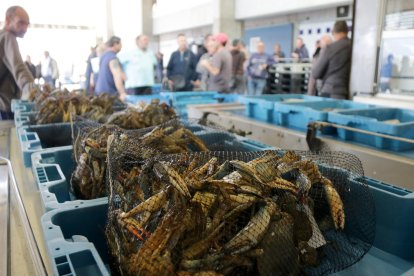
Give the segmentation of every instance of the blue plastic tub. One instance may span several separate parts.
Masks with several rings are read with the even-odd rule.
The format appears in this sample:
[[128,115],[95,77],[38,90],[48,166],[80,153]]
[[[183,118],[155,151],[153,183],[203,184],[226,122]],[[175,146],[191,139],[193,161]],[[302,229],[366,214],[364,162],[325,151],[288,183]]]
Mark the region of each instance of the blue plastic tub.
[[178,115],[183,118],[187,118],[188,111],[187,110],[187,106],[190,104],[213,104],[218,102],[217,96],[220,95],[216,92],[212,91],[208,91],[196,92],[190,91],[188,92],[161,92],[160,95],[165,98],[168,104],[175,109]]
[[275,94],[271,95],[249,96],[239,96],[239,102],[246,105],[246,116],[265,122],[279,124],[278,120],[274,116],[275,103],[285,103],[319,101],[327,101],[331,100],[331,99],[300,94]]
[[[107,275],[108,271],[108,251],[104,235],[106,216],[108,206],[105,200],[90,203],[86,202],[82,204],[69,204],[63,208],[49,212],[42,217],[42,229],[47,245],[49,255],[56,275],[64,275],[63,273],[57,274],[61,263],[69,274],[78,271],[98,273],[92,275]],[[414,269],[414,251],[412,250],[414,242],[414,222],[411,217],[414,210],[414,193],[368,178],[361,181],[366,181],[372,189],[374,201],[376,206],[376,236],[373,247],[359,262],[335,275],[376,275],[380,276],[397,275],[413,275]],[[80,255],[85,255],[85,262],[78,263],[71,257]],[[355,178],[351,183],[358,186],[361,180]]]
[[71,145],[72,141],[71,130],[71,123],[59,123],[57,124],[39,125],[23,126],[17,129],[18,137],[20,144],[24,163],[25,167],[31,167],[31,155],[35,152],[39,151],[43,149]]
[[345,270],[338,273],[336,275],[350,276],[357,275],[377,275],[381,276],[396,275],[414,275],[414,220],[411,218],[414,211],[414,192],[396,187],[370,178],[365,178],[365,180],[372,190],[376,207],[376,237],[372,249],[365,255],[361,261]]
[[108,251],[104,234],[106,224],[108,205],[107,199],[105,198],[92,202],[82,202],[70,203],[60,209],[52,211],[43,215],[41,221],[43,236],[46,242],[49,262],[53,268],[54,275],[110,275],[108,267],[109,258]]
[[16,129],[22,126],[26,126],[31,124],[34,120],[38,112],[30,111],[28,112],[16,112],[14,118]]
[[140,103],[140,102],[149,103],[154,99],[160,99],[160,102],[167,102],[161,95],[157,94],[152,94],[154,95],[127,95],[125,99],[126,102],[134,105]]
[[199,92],[190,91],[186,92],[162,92],[159,94],[169,101],[170,106],[174,107],[178,104],[200,104],[204,103],[205,100],[212,100],[219,95],[217,92],[211,91],[203,91]]
[[[73,158],[73,146],[57,147],[36,152],[31,157],[32,169],[37,185],[38,183],[42,203],[46,212],[47,211],[60,208],[68,202],[74,202],[79,200],[70,192],[70,181],[72,173],[76,166],[75,160]],[[215,131],[199,125],[191,125],[187,127],[206,144],[211,151],[254,151],[265,150],[274,148],[259,142],[228,133]],[[92,200],[82,200],[85,201],[94,201]]]
[[354,110],[372,108],[376,106],[345,100],[331,100],[329,101],[321,101],[290,103],[276,102],[274,109],[274,114],[275,122],[277,122],[281,125],[291,128],[302,130],[307,130],[308,123],[314,121],[328,121],[328,112],[335,112],[347,110]]
[[[414,139],[414,111],[394,108],[373,108],[373,109],[332,112],[328,114],[328,121],[337,124],[378,133],[407,138]],[[414,149],[414,143],[402,142],[395,140],[380,137],[368,134],[365,134],[338,128],[338,135],[341,139],[353,141],[368,145],[382,149],[389,149],[395,151],[401,151]],[[399,120],[393,123],[383,122],[389,120]]]
[[32,169],[35,180],[39,188],[41,199],[45,212],[58,208],[62,208],[68,202],[76,200],[76,198],[70,191],[70,183],[71,175],[75,168],[76,164],[73,158],[73,146],[67,146],[45,150],[32,154]]
[[29,112],[33,110],[35,106],[35,104],[34,103],[27,100],[13,99],[12,98],[11,105],[11,111],[15,113],[18,112]]
[[152,87],[152,94],[159,94],[161,92],[162,88],[162,84],[158,83],[156,85],[155,83]]
[[240,94],[232,93],[226,94],[228,93],[220,93],[215,96],[215,99],[217,99],[219,103],[231,103],[238,102],[241,95]]

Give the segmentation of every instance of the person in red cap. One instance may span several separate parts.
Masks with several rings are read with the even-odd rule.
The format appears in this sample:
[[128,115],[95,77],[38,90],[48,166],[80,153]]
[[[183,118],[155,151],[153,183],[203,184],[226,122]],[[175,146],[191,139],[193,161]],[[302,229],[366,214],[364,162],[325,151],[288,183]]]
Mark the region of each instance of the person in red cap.
[[211,61],[205,60],[200,61],[200,65],[206,68],[210,75],[207,86],[207,90],[213,91],[217,91],[221,93],[230,93],[230,84],[232,73],[232,57],[230,51],[226,47],[228,40],[228,36],[224,33],[219,33],[214,36],[214,40],[216,45],[216,49],[215,53],[212,58]]

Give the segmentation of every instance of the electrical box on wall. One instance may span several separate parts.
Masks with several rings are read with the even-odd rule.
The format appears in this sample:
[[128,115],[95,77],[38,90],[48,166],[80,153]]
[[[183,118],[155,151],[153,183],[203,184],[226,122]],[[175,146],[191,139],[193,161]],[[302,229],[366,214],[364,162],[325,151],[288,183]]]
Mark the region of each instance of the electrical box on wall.
[[336,17],[339,18],[345,18],[349,17],[350,7],[349,5],[345,6],[341,6],[337,7],[336,12]]

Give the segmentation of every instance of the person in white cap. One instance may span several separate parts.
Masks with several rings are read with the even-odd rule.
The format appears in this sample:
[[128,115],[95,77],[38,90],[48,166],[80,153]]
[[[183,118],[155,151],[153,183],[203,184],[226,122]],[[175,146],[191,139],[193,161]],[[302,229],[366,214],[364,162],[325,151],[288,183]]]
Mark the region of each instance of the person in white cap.
[[206,68],[209,72],[210,76],[208,80],[207,89],[211,91],[216,91],[222,93],[230,93],[230,83],[232,75],[232,57],[230,51],[226,47],[228,40],[228,36],[224,33],[220,33],[216,35],[215,34],[214,38],[217,48],[210,62],[208,60],[204,60],[200,61],[200,65]]

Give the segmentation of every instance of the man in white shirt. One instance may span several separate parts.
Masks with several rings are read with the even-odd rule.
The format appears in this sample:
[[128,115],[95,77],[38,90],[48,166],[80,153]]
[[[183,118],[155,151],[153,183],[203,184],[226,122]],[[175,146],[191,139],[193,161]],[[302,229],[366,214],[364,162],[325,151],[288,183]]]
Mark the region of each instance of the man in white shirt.
[[149,38],[145,35],[139,35],[136,39],[137,48],[129,51],[122,52],[117,55],[120,62],[126,75],[125,87],[128,95],[144,95],[152,93],[152,87],[154,84],[154,69],[157,64],[156,55],[148,48],[149,42]]
[[55,83],[59,76],[59,75],[58,69],[56,61],[52,58],[51,58],[49,53],[50,52],[46,51],[44,53],[45,59],[41,61],[41,73],[42,77],[46,83],[50,85],[53,89],[55,87]]

